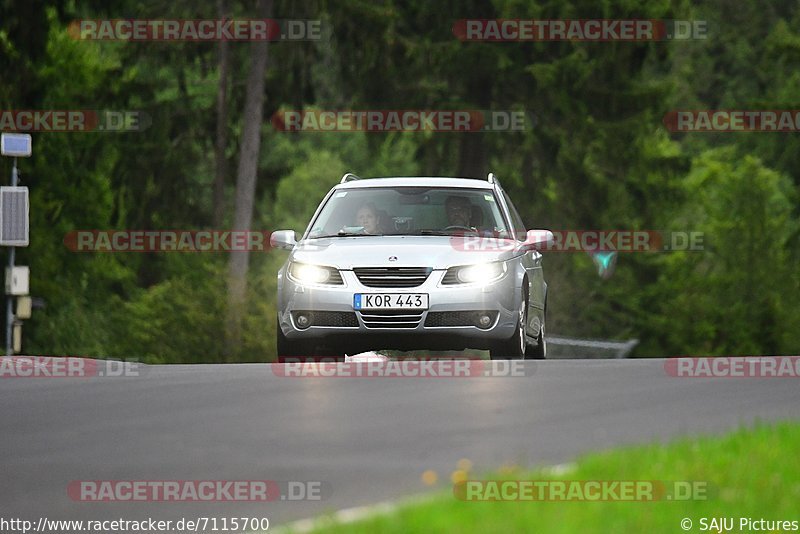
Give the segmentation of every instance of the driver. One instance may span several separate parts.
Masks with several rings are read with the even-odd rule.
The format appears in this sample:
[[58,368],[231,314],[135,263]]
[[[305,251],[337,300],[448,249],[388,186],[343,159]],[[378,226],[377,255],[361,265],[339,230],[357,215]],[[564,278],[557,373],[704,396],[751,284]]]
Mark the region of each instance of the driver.
[[467,228],[472,228],[470,223],[472,211],[471,212],[472,205],[467,197],[450,195],[446,198],[445,205],[449,226],[457,226]]
[[376,234],[380,233],[379,228],[379,218],[376,206],[371,202],[365,202],[358,210],[356,214],[356,221],[357,225],[363,227],[365,233],[370,234]]

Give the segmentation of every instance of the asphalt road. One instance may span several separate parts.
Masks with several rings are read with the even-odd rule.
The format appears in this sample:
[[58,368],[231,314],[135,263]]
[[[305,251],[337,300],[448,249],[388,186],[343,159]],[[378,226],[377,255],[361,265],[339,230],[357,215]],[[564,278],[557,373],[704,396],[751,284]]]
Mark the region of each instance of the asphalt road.
[[[140,377],[0,379],[0,516],[36,519],[40,516],[65,519],[170,519],[199,516],[267,516],[273,525],[334,510],[392,499],[429,490],[420,477],[429,468],[440,474],[436,488],[447,488],[459,458],[470,459],[479,473],[509,462],[531,466],[564,463],[587,451],[682,436],[720,433],[754,421],[799,418],[800,392],[796,379],[671,378],[664,372],[664,360],[563,360],[525,363],[536,368],[532,376],[508,378],[289,378],[277,376],[269,365],[148,366]],[[66,493],[72,480],[197,480],[272,480],[325,481],[331,492],[323,501],[251,503],[135,503],[75,502]]]

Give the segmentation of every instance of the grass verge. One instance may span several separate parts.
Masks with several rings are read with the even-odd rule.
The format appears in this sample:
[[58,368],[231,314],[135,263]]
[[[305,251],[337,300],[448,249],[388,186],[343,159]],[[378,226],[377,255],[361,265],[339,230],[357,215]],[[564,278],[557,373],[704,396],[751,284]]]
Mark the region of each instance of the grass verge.
[[[428,501],[400,506],[392,512],[345,524],[336,523],[329,517],[320,517],[314,533],[372,533],[457,532],[461,533],[514,532],[703,532],[701,518],[706,518],[706,532],[713,518],[734,518],[734,532],[752,530],[748,528],[739,529],[741,518],[795,521],[795,527],[800,519],[800,424],[786,422],[772,425],[760,424],[719,437],[684,439],[671,443],[623,448],[584,456],[576,462],[575,469],[557,476],[542,470],[496,474],[484,477],[469,474],[469,480],[646,481],[668,481],[667,488],[672,488],[671,481],[694,481],[708,484],[708,494],[706,500],[610,501],[568,501],[468,502],[457,499],[452,491],[443,492]],[[682,528],[681,520],[690,519],[693,525],[687,530]]]

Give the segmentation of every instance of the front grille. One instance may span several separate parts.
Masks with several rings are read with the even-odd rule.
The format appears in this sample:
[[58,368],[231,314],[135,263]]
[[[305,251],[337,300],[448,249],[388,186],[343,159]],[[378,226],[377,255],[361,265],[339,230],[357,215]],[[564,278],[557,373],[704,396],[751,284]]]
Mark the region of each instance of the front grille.
[[491,318],[490,325],[494,324],[498,311],[446,311],[444,312],[429,312],[425,322],[425,327],[446,327],[469,326],[477,326],[476,320],[479,315],[487,315]]
[[341,327],[358,327],[358,322],[354,312],[322,311],[295,311],[292,315],[297,325],[297,316],[302,314],[310,317],[310,326]]
[[417,327],[421,321],[423,311],[413,312],[405,310],[395,310],[393,311],[381,311],[359,312],[364,323],[367,328],[382,328],[405,329]]
[[353,269],[354,273],[362,284],[369,287],[384,288],[407,288],[420,286],[424,283],[432,271],[432,268],[422,267],[362,267]]

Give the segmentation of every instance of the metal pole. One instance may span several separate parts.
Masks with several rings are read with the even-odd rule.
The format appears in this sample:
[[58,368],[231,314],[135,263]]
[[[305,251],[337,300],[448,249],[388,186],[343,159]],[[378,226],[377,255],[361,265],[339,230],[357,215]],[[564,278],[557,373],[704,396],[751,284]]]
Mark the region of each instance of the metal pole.
[[[12,333],[14,317],[13,316],[13,295],[7,295],[6,302],[7,302],[6,333],[6,356],[12,356],[13,352],[13,346]],[[13,158],[12,177],[11,186],[17,186],[18,184],[17,157]],[[15,247],[11,246],[9,250],[9,262],[8,264],[9,272],[13,271],[15,260]]]

